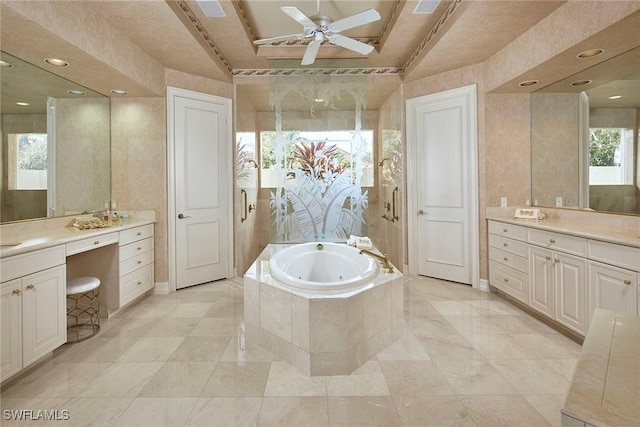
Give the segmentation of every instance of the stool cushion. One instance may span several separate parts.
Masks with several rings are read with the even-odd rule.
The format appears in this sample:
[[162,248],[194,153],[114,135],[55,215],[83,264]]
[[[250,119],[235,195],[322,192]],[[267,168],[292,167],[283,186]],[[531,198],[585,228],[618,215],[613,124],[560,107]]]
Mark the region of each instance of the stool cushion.
[[69,295],[77,294],[87,292],[95,289],[100,286],[100,280],[95,277],[78,277],[67,279],[66,286],[66,294]]

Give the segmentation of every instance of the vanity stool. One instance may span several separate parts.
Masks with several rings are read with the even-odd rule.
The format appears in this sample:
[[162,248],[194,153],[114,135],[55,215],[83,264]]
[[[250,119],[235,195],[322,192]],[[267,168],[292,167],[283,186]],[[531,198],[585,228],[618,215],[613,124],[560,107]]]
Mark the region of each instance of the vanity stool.
[[100,328],[99,307],[99,294],[100,280],[95,277],[78,277],[68,279],[66,283],[67,317],[67,343],[72,343],[82,341],[95,335]]

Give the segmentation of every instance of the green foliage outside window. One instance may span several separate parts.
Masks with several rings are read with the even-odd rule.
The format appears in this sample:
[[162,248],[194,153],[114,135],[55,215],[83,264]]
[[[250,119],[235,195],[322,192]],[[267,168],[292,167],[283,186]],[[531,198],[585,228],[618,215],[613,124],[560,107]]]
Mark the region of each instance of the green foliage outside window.
[[589,132],[589,166],[620,166],[615,160],[616,149],[618,149],[621,139],[621,130],[613,128],[592,128]]
[[31,134],[21,134],[18,143],[18,169],[27,170],[47,170],[47,146],[46,135],[42,139],[41,135]]

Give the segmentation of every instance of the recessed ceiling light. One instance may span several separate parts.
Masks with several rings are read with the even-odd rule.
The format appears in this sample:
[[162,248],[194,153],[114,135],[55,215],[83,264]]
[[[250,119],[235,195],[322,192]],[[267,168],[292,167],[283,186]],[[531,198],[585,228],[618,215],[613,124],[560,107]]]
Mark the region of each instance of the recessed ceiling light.
[[539,83],[539,81],[537,80],[527,80],[522,82],[521,83],[520,81],[519,86],[524,87],[535,85]]
[[581,86],[590,84],[593,81],[589,80],[580,80],[572,82],[571,81],[571,85],[574,86]]
[[581,59],[594,57],[604,53],[604,49],[591,49],[582,52],[577,55],[577,57]]
[[69,66],[69,63],[66,61],[61,59],[55,58],[47,58],[43,61],[49,64],[54,66],[65,67]]
[[129,93],[125,90],[115,89],[110,91],[113,92],[111,93],[118,95],[126,95]]
[[622,95],[615,95],[607,97],[612,100],[618,99],[622,98]]
[[72,95],[83,96],[87,95],[86,94],[85,92],[78,90],[68,90],[67,92]]
[[14,66],[14,65],[10,63],[3,60],[0,60],[0,67],[11,68],[15,67]]
[[29,106],[30,104],[26,102],[16,102],[17,105],[22,106]]

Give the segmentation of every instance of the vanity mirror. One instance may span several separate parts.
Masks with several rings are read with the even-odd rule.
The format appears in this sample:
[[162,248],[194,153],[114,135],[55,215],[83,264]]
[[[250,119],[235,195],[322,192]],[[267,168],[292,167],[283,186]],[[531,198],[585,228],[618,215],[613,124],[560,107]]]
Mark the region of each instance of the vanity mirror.
[[4,52],[0,52],[2,97],[0,107],[0,125],[2,140],[0,155],[0,222],[5,222],[75,214],[100,210],[110,205],[110,103],[109,98],[51,73]]
[[639,143],[640,107],[640,47],[636,47],[579,73],[531,94],[531,123],[532,201],[534,206],[553,206],[640,215],[640,147]]

